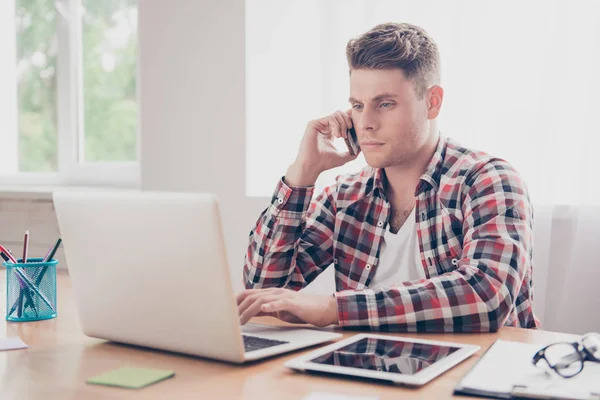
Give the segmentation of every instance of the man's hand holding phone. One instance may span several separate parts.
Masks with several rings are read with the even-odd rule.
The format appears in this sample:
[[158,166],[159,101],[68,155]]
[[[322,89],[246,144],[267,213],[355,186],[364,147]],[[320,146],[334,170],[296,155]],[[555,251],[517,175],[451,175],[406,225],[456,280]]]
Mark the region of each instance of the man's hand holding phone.
[[[338,111],[328,116],[308,122],[297,157],[293,164],[289,167],[285,177],[286,184],[290,186],[313,186],[321,172],[338,167],[357,158],[360,152],[354,131],[351,116],[351,109],[345,112]],[[341,152],[336,149],[332,141],[338,138],[344,139],[349,150],[345,152]],[[352,133],[348,131],[352,128]]]
[[350,127],[347,132],[347,134],[345,138],[344,139],[349,152],[352,155],[358,155],[360,152],[360,148],[354,127]]

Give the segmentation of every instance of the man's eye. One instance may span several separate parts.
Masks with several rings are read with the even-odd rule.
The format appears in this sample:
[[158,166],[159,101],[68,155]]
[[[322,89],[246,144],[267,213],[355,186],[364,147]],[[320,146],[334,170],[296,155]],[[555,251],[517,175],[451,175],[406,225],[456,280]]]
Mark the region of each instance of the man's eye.
[[353,108],[354,110],[358,110],[362,109],[362,105],[356,104],[354,106],[353,104]]
[[388,108],[392,106],[392,103],[388,103],[390,102],[386,103],[381,103],[381,105],[380,106],[384,108]]

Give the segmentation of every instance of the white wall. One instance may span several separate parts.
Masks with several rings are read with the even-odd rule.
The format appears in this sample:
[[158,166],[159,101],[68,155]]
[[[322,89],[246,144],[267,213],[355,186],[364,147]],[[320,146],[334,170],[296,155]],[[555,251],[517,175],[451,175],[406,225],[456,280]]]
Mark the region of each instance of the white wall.
[[143,190],[208,191],[219,194],[229,260],[235,290],[241,289],[241,270],[249,232],[260,213],[268,204],[269,198],[246,198],[245,193],[245,23],[244,0],[201,1],[197,0],[175,0],[167,3],[161,0],[145,0],[139,2],[139,11],[141,150],[141,186]]
[[[59,236],[59,231],[56,216],[51,198],[31,198],[25,194],[8,194],[0,190],[0,243],[8,248],[18,257],[22,256],[23,237],[26,230],[30,230],[29,257],[43,257],[53,245]],[[59,261],[58,268],[67,269],[63,246],[58,249],[56,257]]]
[[[158,0],[143,0],[139,5],[141,164],[141,188],[146,190],[209,191],[219,195],[229,261],[235,290],[242,290],[241,273],[249,232],[261,212],[268,204],[269,198],[245,197],[246,125],[245,102],[245,0],[200,1],[196,0],[175,0],[168,3]],[[311,285],[311,291],[331,292],[334,288],[331,268]]]

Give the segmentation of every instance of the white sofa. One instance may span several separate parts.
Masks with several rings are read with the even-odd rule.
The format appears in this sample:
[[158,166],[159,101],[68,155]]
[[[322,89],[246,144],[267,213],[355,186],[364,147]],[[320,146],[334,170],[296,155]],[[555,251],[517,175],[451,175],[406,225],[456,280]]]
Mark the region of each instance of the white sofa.
[[600,332],[600,262],[596,251],[600,251],[600,206],[550,206],[536,205],[534,209],[534,310],[542,323],[542,329],[553,331],[581,334],[592,331]]

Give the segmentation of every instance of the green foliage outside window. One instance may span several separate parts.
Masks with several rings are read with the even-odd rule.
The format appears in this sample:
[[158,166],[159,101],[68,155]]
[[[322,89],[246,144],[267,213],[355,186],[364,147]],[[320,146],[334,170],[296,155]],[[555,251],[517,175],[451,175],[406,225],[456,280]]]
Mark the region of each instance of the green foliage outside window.
[[[136,0],[84,0],[82,4],[84,12],[82,18],[82,56],[83,78],[84,153],[86,162],[105,161],[136,161],[137,115],[136,82],[137,45],[136,24]],[[62,18],[55,8],[54,0],[16,0],[18,98],[19,106],[18,122],[19,126],[19,170],[25,172],[56,172],[58,157],[57,137],[57,57],[58,47],[56,28],[58,18]]]

